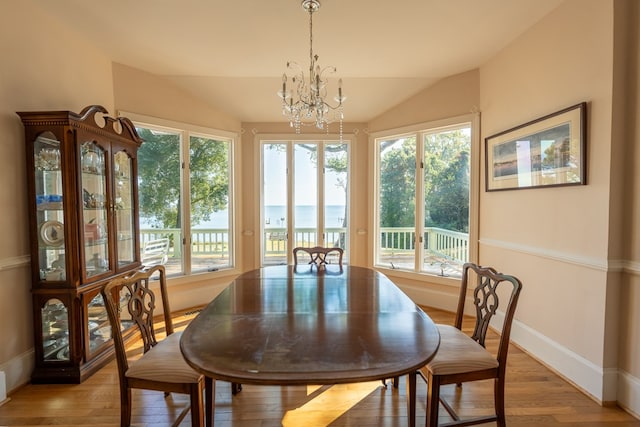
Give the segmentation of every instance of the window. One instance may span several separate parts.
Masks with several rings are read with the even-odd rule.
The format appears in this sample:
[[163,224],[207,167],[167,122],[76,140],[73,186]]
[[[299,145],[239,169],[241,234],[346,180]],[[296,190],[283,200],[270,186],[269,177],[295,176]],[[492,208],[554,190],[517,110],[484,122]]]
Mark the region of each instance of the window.
[[470,259],[470,231],[470,207],[476,203],[470,199],[471,190],[472,140],[475,118],[471,117],[424,126],[418,130],[388,135],[380,135],[375,138],[376,159],[376,194],[374,264],[379,267],[418,272],[443,276],[460,277],[462,264]]
[[233,194],[232,180],[233,138],[223,132],[197,128],[174,123],[170,126],[136,122],[136,129],[144,141],[138,152],[138,182],[139,190],[141,258],[144,265],[163,263],[169,275],[186,275],[234,267]]
[[297,246],[324,246],[341,247],[346,251],[344,260],[348,259],[348,172],[349,160],[347,143],[338,141],[308,140],[260,140],[261,181],[262,185],[260,194],[261,218],[261,265],[285,264],[291,261],[291,250]]

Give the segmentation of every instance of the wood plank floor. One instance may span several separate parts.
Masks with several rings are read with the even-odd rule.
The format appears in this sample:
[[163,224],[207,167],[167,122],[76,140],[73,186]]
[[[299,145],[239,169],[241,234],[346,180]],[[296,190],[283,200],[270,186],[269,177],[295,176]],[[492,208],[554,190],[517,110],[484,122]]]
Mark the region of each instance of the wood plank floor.
[[[260,427],[283,426],[287,427],[342,426],[406,426],[406,385],[402,377],[399,389],[384,388],[380,382],[332,386],[282,387],[245,385],[241,393],[232,397],[229,383],[217,382],[216,391],[215,425],[219,427]],[[615,427],[640,426],[640,421],[616,407],[602,407],[514,346],[510,347],[506,392],[507,422],[509,426],[554,426]],[[9,396],[11,400],[0,408],[0,426],[119,426],[119,401],[115,361],[110,363],[82,384],[76,385],[26,385]],[[136,390],[133,394],[133,425],[137,427],[152,426],[190,426],[190,413],[178,422],[180,412],[188,406],[188,396],[173,395],[165,399],[162,393]],[[443,394],[463,416],[491,413],[493,402],[491,382],[479,382],[475,384],[466,384],[460,389],[450,386],[445,387]],[[418,378],[418,425],[424,425],[426,389],[424,383]],[[437,323],[451,323],[454,315],[440,310],[424,308]],[[192,318],[191,314],[176,314],[177,325],[183,326]],[[490,348],[496,345],[496,337],[493,333],[486,344]],[[447,421],[446,412],[441,408],[441,422]]]

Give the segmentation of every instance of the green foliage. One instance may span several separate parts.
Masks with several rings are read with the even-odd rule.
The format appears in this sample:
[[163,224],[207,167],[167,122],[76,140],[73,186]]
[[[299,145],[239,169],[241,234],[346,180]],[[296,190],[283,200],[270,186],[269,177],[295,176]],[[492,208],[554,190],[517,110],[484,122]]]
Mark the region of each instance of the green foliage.
[[461,232],[468,232],[469,198],[469,162],[470,134],[461,130],[440,132],[429,135],[425,138],[425,225]]
[[[179,135],[152,131],[139,127],[138,132],[144,141],[138,153],[140,216],[151,221],[154,227],[163,228],[178,228],[182,226],[181,211],[180,180],[181,168]],[[210,219],[211,213],[226,208],[228,204],[229,164],[227,143],[199,137],[192,137],[190,143],[190,156],[191,220],[192,226]]]
[[382,151],[380,183],[380,196],[381,200],[380,221],[382,227],[415,227],[415,169],[416,159],[415,138],[388,141]]
[[460,151],[456,159],[437,175],[433,178],[434,184],[427,198],[427,203],[430,208],[428,212],[433,226],[445,229],[463,232],[468,232],[469,201],[469,153],[465,151]]
[[[424,142],[424,162],[425,226],[437,227],[455,231],[468,232],[469,184],[469,162],[470,136],[468,131],[460,130],[441,131],[426,136]],[[381,204],[380,213],[380,227],[415,227],[415,201],[416,143],[415,137],[385,141],[381,146],[380,191]]]

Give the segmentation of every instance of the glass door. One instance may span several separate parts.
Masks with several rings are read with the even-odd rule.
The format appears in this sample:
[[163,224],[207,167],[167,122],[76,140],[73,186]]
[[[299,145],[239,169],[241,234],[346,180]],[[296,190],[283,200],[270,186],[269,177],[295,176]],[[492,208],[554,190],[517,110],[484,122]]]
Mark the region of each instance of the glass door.
[[287,174],[288,168],[287,144],[276,142],[262,144],[262,208],[261,212],[262,222],[262,265],[287,264],[288,243],[287,241],[288,219],[288,183]]
[[346,251],[348,246],[348,144],[335,141],[296,140],[272,142],[263,140],[261,144],[262,185],[261,194],[261,207],[262,265],[284,264],[292,261],[291,249],[295,246],[311,247],[318,246],[340,247]]
[[319,192],[318,165],[318,142],[297,142],[293,144],[294,150],[294,178],[293,182],[294,192],[294,227],[292,247],[313,247],[321,245],[323,240],[319,233],[318,221],[323,219],[318,216],[320,201],[318,197]]
[[82,170],[81,177],[82,199],[83,208],[82,213],[84,235],[83,239],[84,243],[82,247],[84,252],[84,274],[87,279],[99,275],[110,270],[109,265],[108,218],[107,180],[105,169],[105,150],[93,141],[89,141],[82,144],[81,149],[81,166]]
[[34,176],[36,200],[36,214],[39,232],[38,246],[40,281],[61,281],[66,280],[65,240],[63,199],[64,195],[63,186],[60,143],[51,132],[45,132],[36,139],[34,145],[34,159],[35,163]]
[[328,143],[324,145],[324,183],[323,187],[324,193],[324,219],[322,228],[324,240],[324,246],[333,247],[341,247],[344,251],[343,260],[348,259],[348,225],[349,221],[348,184],[348,145],[344,143],[335,142],[337,143]]
[[135,249],[135,215],[133,199],[132,162],[132,158],[124,151],[118,151],[114,156],[113,166],[114,182],[114,201],[115,219],[116,245],[118,268],[123,267],[134,262],[136,258]]

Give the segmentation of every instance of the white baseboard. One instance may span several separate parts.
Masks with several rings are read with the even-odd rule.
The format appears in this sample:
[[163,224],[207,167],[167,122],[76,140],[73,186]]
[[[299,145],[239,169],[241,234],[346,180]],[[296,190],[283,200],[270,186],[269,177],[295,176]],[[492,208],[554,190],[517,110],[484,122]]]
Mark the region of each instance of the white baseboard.
[[640,420],[640,379],[631,375],[627,371],[620,370],[618,374],[617,399],[617,404]]
[[617,393],[618,369],[606,369],[597,365],[524,324],[516,320],[512,324],[511,340],[522,349],[556,373],[560,375],[600,403],[617,401]]
[[8,395],[19,387],[29,383],[35,363],[35,354],[33,348],[12,359],[1,365],[0,366],[0,371],[5,371],[6,381],[6,391]]

